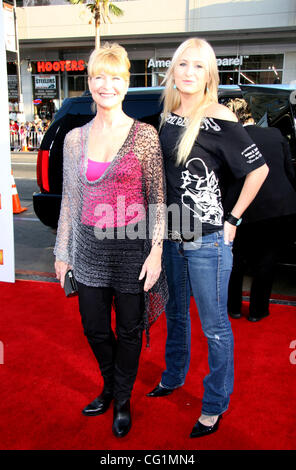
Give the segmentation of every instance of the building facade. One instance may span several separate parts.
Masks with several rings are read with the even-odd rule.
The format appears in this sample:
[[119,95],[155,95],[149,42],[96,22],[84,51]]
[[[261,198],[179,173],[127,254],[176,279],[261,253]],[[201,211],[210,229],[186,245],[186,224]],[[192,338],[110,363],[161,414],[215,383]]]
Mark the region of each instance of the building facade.
[[[296,80],[296,2],[292,0],[211,0],[131,0],[127,1],[113,0],[125,13],[119,17],[111,17],[112,23],[101,25],[101,41],[117,41],[127,49],[131,63],[131,87],[153,86],[161,84],[175,48],[184,40],[193,36],[199,36],[209,41],[215,50],[220,77],[220,84],[241,84],[254,83],[258,84],[289,83]],[[19,0],[17,11],[18,34],[20,47],[22,92],[26,119],[32,119],[35,114],[51,116],[61,105],[63,98],[80,95],[87,89],[87,63],[90,52],[94,49],[95,31],[90,12],[82,5],[72,5],[65,0]],[[17,85],[14,53],[7,53],[10,101],[17,107]]]

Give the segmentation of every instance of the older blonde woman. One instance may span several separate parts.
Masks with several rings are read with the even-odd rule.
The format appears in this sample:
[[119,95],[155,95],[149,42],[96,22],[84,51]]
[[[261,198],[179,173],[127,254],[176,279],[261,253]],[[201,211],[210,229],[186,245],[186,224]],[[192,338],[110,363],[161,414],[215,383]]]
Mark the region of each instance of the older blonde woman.
[[[189,307],[191,290],[195,299],[203,331],[208,341],[209,374],[205,378],[201,415],[192,430],[191,437],[199,437],[216,431],[223,413],[227,410],[233,387],[233,336],[227,313],[227,293],[232,264],[232,244],[241,216],[255,196],[267,175],[268,169],[259,151],[233,113],[223,105],[218,104],[217,91],[219,80],[215,54],[211,46],[204,40],[193,38],[181,44],[174,55],[165,80],[164,107],[160,137],[164,158],[167,183],[167,204],[180,208],[181,223],[169,219],[170,240],[164,243],[164,256],[169,288],[169,300],[166,307],[167,327],[167,338],[165,355],[166,368],[157,387],[149,393],[149,397],[164,397],[184,384],[190,361],[190,320]],[[230,174],[237,178],[245,177],[245,183],[238,199],[229,214],[223,213],[222,199]]]
[[[97,110],[93,120],[81,128],[75,128],[66,135],[64,149],[64,180],[62,204],[55,249],[57,276],[63,286],[66,271],[71,266],[78,284],[79,305],[85,334],[98,362],[104,382],[103,392],[82,410],[85,416],[94,416],[106,412],[114,398],[113,434],[118,437],[126,436],[131,426],[130,399],[137,372],[142,343],[142,329],[147,329],[163,310],[166,299],[166,284],[161,268],[162,244],[165,202],[162,157],[158,135],[152,126],[134,120],[123,112],[122,103],[128,88],[130,63],[125,49],[117,44],[106,45],[92,53],[88,65],[88,83]],[[111,327],[111,308],[114,301],[116,315],[116,338]],[[150,205],[154,208],[152,221],[148,219]]]

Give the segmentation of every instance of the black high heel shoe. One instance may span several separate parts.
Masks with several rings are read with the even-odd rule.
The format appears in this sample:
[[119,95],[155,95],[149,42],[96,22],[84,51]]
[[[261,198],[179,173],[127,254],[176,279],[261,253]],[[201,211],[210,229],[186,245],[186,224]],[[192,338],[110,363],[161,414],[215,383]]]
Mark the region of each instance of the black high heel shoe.
[[220,415],[217,420],[215,424],[211,426],[208,426],[204,425],[198,420],[194,426],[190,435],[191,438],[201,437],[207,435],[211,434],[217,431],[219,426],[219,423],[222,418],[222,415]]
[[146,394],[146,396],[151,397],[162,397],[167,396],[172,393],[175,389],[170,388],[161,386],[159,383],[152,391]]
[[114,413],[112,430],[114,435],[117,437],[123,437],[128,433],[131,428],[131,424],[130,403],[130,399],[125,401],[114,401]]

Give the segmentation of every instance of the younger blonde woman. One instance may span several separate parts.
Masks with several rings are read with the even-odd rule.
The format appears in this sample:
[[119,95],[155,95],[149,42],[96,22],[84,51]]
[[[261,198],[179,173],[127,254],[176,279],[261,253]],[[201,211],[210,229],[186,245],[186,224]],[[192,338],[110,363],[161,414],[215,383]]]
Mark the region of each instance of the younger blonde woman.
[[[223,105],[218,104],[217,93],[219,79],[215,55],[211,46],[203,39],[193,38],[181,44],[174,55],[165,80],[164,105],[160,135],[164,159],[167,184],[167,203],[174,217],[168,218],[169,240],[164,243],[164,256],[169,289],[169,300],[166,306],[167,328],[167,338],[165,356],[166,368],[157,387],[149,393],[149,397],[164,397],[184,384],[190,361],[190,319],[189,308],[191,290],[195,299],[203,331],[208,341],[209,374],[203,379],[204,391],[201,414],[191,432],[191,437],[199,437],[216,431],[223,413],[228,409],[234,376],[233,345],[233,336],[227,312],[227,297],[229,277],[232,269],[232,243],[242,214],[254,198],[267,175],[268,169],[259,151],[233,113]],[[245,182],[240,195],[230,214],[224,214],[222,203],[229,177],[241,178],[245,176]],[[174,216],[178,207],[179,217]]]

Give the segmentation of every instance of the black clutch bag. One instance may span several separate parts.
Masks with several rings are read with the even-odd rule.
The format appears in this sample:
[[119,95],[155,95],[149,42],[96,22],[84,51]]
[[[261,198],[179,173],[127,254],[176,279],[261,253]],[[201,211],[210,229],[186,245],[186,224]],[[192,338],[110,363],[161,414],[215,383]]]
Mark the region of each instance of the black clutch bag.
[[78,290],[76,281],[72,270],[68,270],[65,276],[64,287],[65,295],[68,297],[70,297],[78,294]]

